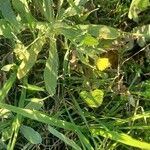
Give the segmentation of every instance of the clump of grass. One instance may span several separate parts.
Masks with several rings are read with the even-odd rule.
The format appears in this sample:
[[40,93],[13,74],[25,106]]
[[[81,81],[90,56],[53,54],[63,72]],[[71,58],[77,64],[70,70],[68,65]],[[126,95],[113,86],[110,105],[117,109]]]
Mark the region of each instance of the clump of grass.
[[0,32],[0,63],[0,89],[0,148],[9,150],[18,149],[76,149],[93,150],[106,149],[110,150],[117,149],[133,149],[137,148],[144,149],[150,149],[149,128],[149,119],[150,115],[149,108],[149,91],[150,87],[149,76],[149,32],[149,25],[139,26],[146,23],[140,20],[141,16],[148,17],[145,13],[149,3],[138,2],[132,1],[139,11],[134,10],[130,7],[131,1],[119,1],[115,0],[111,1],[104,0],[100,1],[75,1],[70,0],[66,1],[24,1],[18,0],[0,2],[0,23],[1,27]]

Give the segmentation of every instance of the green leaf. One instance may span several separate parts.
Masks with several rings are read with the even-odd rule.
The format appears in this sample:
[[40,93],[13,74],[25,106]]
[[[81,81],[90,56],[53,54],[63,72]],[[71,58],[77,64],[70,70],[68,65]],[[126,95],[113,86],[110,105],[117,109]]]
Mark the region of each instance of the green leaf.
[[49,56],[49,57],[46,62],[46,66],[44,70],[44,80],[46,89],[51,96],[53,96],[54,95],[56,91],[57,81],[58,63],[58,56],[56,47],[56,43],[55,39],[51,39],[50,43]]
[[20,129],[21,132],[26,139],[33,144],[40,144],[42,141],[42,139],[39,133],[32,128],[24,125],[22,125]]
[[11,112],[9,110],[5,109],[0,109],[0,119],[4,118],[2,119],[6,118],[9,118],[11,116]]
[[16,55],[18,55],[21,60],[22,58],[22,61],[18,68],[17,75],[18,79],[20,79],[24,77],[30,70],[36,62],[37,58],[37,57],[39,53],[42,49],[42,45],[43,46],[45,42],[45,38],[43,37],[39,37],[41,38],[36,39],[27,50],[24,46],[24,49],[22,45],[21,49],[20,47],[17,47],[15,50]]
[[133,28],[132,33],[140,37],[146,38],[144,39],[147,41],[149,41],[150,39],[150,25],[143,25],[145,26],[137,27]]
[[63,141],[70,146],[76,150],[81,150],[81,148],[72,140],[67,137],[63,134],[58,131],[52,127],[50,126],[48,126],[48,129],[50,133],[51,133]]
[[29,109],[33,109],[37,110],[41,109],[42,105],[43,107],[44,102],[43,101],[48,97],[42,99],[38,98],[33,98],[27,99],[25,100],[30,102],[26,105],[25,109],[26,108]]
[[49,22],[52,23],[54,22],[54,15],[53,4],[52,0],[44,0],[44,4],[43,2],[44,6],[43,4],[44,11],[44,15]]
[[148,81],[144,81],[142,84],[141,90],[142,89],[143,89],[140,93],[140,95],[148,99],[150,98],[150,80],[146,80]]
[[118,31],[119,30],[112,27],[103,25],[80,25],[79,27],[82,29],[89,31],[87,32],[96,37],[99,37],[101,39],[116,39],[120,36],[120,32]]
[[89,46],[97,46],[99,43],[97,39],[88,34],[86,37],[85,35],[85,37],[81,42],[81,44]]
[[34,25],[35,20],[31,13],[30,8],[29,10],[28,4],[26,0],[13,0],[12,2],[13,8],[14,8],[17,13],[18,11],[19,16],[20,15],[22,22],[29,23],[29,24],[31,28],[33,24]]
[[3,129],[2,134],[2,140],[5,141],[11,138],[11,134],[12,128],[10,127],[6,127],[8,128]]
[[[95,37],[97,38],[95,39],[103,39],[108,40],[108,39],[112,40],[113,39],[117,39],[121,34],[121,32],[114,28],[108,26],[102,25],[81,25],[71,26],[65,25],[62,27],[60,27],[60,31],[62,35],[63,34],[66,38],[70,40],[74,43],[74,42],[79,43],[83,40],[86,39],[87,34],[92,36]],[[97,44],[96,40],[95,43],[96,44]]]
[[1,70],[8,72],[15,66],[17,65],[13,63],[14,64],[9,64],[2,67]]
[[102,103],[103,102],[103,98],[104,94],[102,90],[101,90],[98,89],[94,90],[90,92],[84,91],[80,92],[80,95],[81,97],[84,101],[89,107],[95,108],[99,107]]
[[15,26],[13,27],[18,26],[18,23],[16,19],[16,16],[11,6],[11,0],[0,0],[0,11],[1,11],[4,18],[6,20],[13,25]]
[[21,85],[19,86],[28,90],[35,91],[46,91],[41,87],[35,85],[27,84],[25,85],[27,86],[23,86]]
[[115,131],[106,130],[108,131],[101,129],[91,129],[91,134],[92,132],[93,136],[95,136],[99,135],[105,138],[109,138],[110,139],[118,142],[121,143],[134,147],[143,149],[150,150],[150,144],[148,143],[137,140],[128,135],[124,133],[120,133]]
[[2,35],[7,38],[13,38],[12,30],[10,26],[6,20],[2,19],[0,19],[0,35]]
[[150,4],[149,0],[132,0],[132,3],[131,3],[128,15],[129,18],[135,20],[133,21],[138,22],[138,14],[145,10]]

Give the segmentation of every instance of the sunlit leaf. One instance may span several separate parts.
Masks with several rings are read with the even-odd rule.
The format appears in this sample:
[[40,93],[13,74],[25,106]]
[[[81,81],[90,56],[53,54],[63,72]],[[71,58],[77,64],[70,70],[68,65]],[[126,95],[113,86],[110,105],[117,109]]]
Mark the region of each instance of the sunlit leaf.
[[20,47],[15,50],[15,53],[18,53],[15,55],[19,55],[19,58],[23,60],[22,61],[18,68],[17,75],[18,79],[20,79],[24,77],[30,70],[36,62],[37,58],[37,57],[39,53],[42,49],[42,45],[43,46],[45,42],[45,38],[43,37],[41,37],[39,38],[31,44],[31,45],[27,50],[26,48],[20,49]]
[[85,35],[85,37],[81,42],[81,44],[89,46],[97,46],[99,43],[97,39],[88,34],[86,37]]
[[105,138],[109,138],[109,139],[117,141],[117,142],[125,144],[130,146],[139,148],[143,149],[150,150],[150,144],[148,143],[137,140],[126,134],[117,132],[115,131],[106,130],[108,131],[100,129],[99,129],[91,129],[91,131],[94,137],[95,136],[99,135]]
[[47,124],[49,124],[49,125],[58,127],[70,130],[74,130],[77,128],[79,127],[77,125],[75,129],[74,125],[72,123],[58,119],[54,117],[49,116],[41,112],[36,110],[26,109],[21,108],[14,106],[6,104],[0,102],[0,108],[4,108],[23,116],[37,121]]
[[9,64],[4,66],[0,69],[7,72],[11,70],[9,69],[11,69],[15,66],[17,65],[15,64]]
[[86,39],[87,34],[91,35],[91,38],[93,35],[93,38],[96,37],[95,42],[95,44],[98,44],[98,40],[97,42],[96,39],[111,39],[109,40],[113,39],[117,39],[121,34],[122,33],[118,30],[114,28],[108,26],[102,25],[81,25],[71,26],[65,25],[62,27],[60,27],[60,31],[65,37],[73,42],[79,43],[85,39]]
[[150,25],[146,25],[142,26],[133,28],[132,33],[133,33],[138,36],[140,37],[140,36],[144,38],[145,38],[145,40],[149,41],[150,39]]
[[35,91],[45,91],[43,88],[36,85],[26,84],[26,86],[23,86],[21,85],[19,86],[28,90]]
[[95,108],[99,107],[102,103],[103,102],[103,98],[104,94],[102,90],[97,89],[90,92],[84,91],[82,91],[80,93],[80,95],[84,102],[90,107]]
[[138,14],[146,9],[150,4],[149,0],[132,0],[132,3],[131,3],[128,15],[129,18],[135,20],[133,21],[138,22]]

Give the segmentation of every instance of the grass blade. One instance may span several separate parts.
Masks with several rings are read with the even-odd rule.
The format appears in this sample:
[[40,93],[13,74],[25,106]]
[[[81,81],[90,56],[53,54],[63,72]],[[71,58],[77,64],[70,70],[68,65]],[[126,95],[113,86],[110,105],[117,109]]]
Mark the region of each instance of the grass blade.
[[4,108],[16,113],[17,113],[23,116],[31,119],[36,120],[43,123],[49,124],[49,125],[58,127],[70,130],[76,131],[76,128],[78,128],[78,126],[76,126],[69,122],[54,118],[49,116],[45,114],[40,112],[41,111],[26,109],[21,108],[6,104],[0,103],[0,108]]
[[105,138],[110,138],[110,139],[118,142],[121,143],[134,147],[137,147],[138,148],[150,150],[150,144],[148,143],[137,140],[128,135],[124,133],[119,133],[115,131],[111,131],[107,130],[107,131],[100,129],[91,129],[91,131],[94,136],[99,135]]

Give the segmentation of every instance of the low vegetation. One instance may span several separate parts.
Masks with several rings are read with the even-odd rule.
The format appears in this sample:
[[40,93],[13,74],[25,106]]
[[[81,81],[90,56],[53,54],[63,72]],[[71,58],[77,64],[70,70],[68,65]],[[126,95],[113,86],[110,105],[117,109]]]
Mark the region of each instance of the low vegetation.
[[150,150],[150,99],[150,30],[150,4],[149,0],[58,0],[54,1],[50,0],[0,0],[0,104],[0,149],[3,150],[55,150],[62,149],[67,150],[71,149],[80,150],[135,150],[139,149]]

